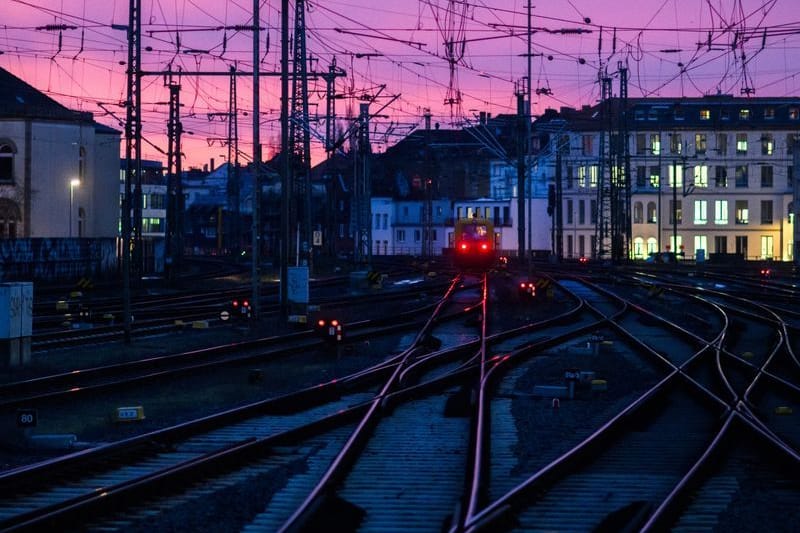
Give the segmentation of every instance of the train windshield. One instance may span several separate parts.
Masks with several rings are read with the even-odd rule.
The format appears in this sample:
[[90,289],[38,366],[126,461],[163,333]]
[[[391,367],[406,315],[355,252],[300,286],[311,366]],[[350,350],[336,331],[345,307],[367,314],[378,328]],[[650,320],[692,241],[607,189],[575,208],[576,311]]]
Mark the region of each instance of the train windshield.
[[486,225],[472,224],[474,225],[467,225],[463,227],[462,235],[462,239],[466,241],[475,240],[484,240],[488,234],[488,229]]

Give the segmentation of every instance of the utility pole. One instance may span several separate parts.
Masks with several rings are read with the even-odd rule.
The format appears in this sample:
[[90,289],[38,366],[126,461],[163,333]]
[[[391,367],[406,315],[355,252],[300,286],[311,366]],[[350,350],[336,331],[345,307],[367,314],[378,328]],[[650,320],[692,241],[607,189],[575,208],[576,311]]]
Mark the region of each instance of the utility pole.
[[231,210],[233,215],[229,224],[230,230],[230,248],[234,257],[238,259],[241,245],[240,194],[238,147],[238,116],[236,70],[236,66],[231,66],[230,70],[228,124],[227,155],[228,166],[227,179],[227,189]]
[[517,99],[517,119],[518,124],[517,133],[517,186],[518,192],[518,252],[520,261],[526,261],[525,245],[526,227],[525,221],[526,181],[526,166],[527,144],[526,136],[528,129],[525,123],[526,119],[525,104],[525,95],[524,80],[518,85],[516,93]]
[[[283,159],[281,182],[281,218],[280,293],[281,315],[283,320],[288,319],[289,312],[288,291],[288,267],[290,244],[289,245],[290,233],[289,205],[291,200],[291,165],[289,149],[289,80],[289,0],[281,0],[281,138],[281,152]],[[253,0],[257,4],[259,0]]]
[[[253,0],[253,198],[251,227],[252,231],[252,265],[251,280],[252,288],[251,305],[253,317],[259,317],[260,307],[259,303],[260,267],[260,214],[261,192],[260,169],[262,161],[260,137],[260,56],[260,23],[259,0]],[[282,285],[286,278],[282,278]]]
[[596,229],[597,241],[597,247],[594,252],[599,260],[608,256],[612,250],[612,242],[611,221],[613,210],[613,192],[612,187],[614,171],[614,160],[613,153],[613,149],[607,141],[611,131],[612,110],[611,91],[611,78],[604,75],[601,79],[601,120],[602,128],[599,141],[599,180],[597,196],[598,201]]
[[[126,145],[126,164],[125,187],[122,209],[122,256],[124,341],[128,345],[131,341],[131,247],[138,255],[140,244],[140,225],[132,231],[131,220],[131,210],[139,202],[132,198],[132,182],[136,181],[138,194],[141,195],[141,82],[140,69],[141,47],[141,16],[139,0],[129,0],[129,19],[127,28],[128,50],[127,88],[126,109],[127,113],[125,129]],[[133,237],[133,231],[137,237]]]
[[796,135],[793,140],[793,164],[792,168],[793,200],[792,204],[793,208],[793,245],[792,250],[793,262],[796,269],[800,266],[800,139]]
[[308,75],[306,49],[305,0],[295,0],[294,37],[292,91],[292,111],[289,136],[291,145],[287,155],[292,159],[291,174],[295,204],[291,206],[293,215],[291,227],[297,226],[299,248],[294,251],[297,263],[311,268],[313,254],[311,247],[311,204],[310,147],[308,101]]
[[370,214],[371,210],[370,163],[369,114],[369,103],[361,103],[360,108],[359,127],[354,182],[354,207],[351,212],[354,219],[354,235],[355,239],[354,260],[356,265],[371,267],[371,225]]
[[555,203],[554,207],[555,223],[555,252],[556,256],[560,261],[563,257],[563,168],[562,157],[561,152],[562,148],[560,141],[557,143],[556,158],[555,183]]
[[166,247],[166,258],[168,269],[168,279],[173,280],[181,271],[181,266],[183,247],[183,194],[181,176],[181,141],[182,125],[180,121],[180,84],[174,83],[171,75],[164,80],[170,92],[169,107],[169,118],[167,126],[168,140],[168,160],[167,165],[168,193]]

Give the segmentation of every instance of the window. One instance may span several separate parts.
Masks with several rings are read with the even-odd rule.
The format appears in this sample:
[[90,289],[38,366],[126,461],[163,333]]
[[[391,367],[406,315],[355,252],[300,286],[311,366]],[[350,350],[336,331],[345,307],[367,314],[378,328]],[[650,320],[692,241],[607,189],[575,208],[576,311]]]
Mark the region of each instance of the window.
[[597,187],[598,183],[598,165],[592,165],[589,167],[590,173],[590,186],[593,187]]
[[786,151],[787,155],[793,155],[793,148],[795,143],[800,142],[800,135],[796,134],[787,134],[786,139]]
[[401,229],[398,229],[396,233],[396,240],[399,242],[405,242],[406,235],[405,234],[405,230]]
[[654,188],[660,188],[660,167],[656,166],[652,166],[654,167],[650,167],[650,186]]
[[17,237],[17,229],[21,223],[21,212],[18,205],[12,200],[0,198],[0,238],[10,238],[12,239]]
[[380,223],[381,215],[377,213],[376,213],[374,217],[374,229],[380,229]]
[[704,188],[708,187],[708,167],[705,165],[698,165],[694,167],[694,186],[697,187]]
[[593,199],[594,200],[590,200],[590,222],[593,224],[597,223],[597,216],[598,212],[597,207],[597,201]]
[[696,133],[695,136],[695,154],[705,154],[707,150],[707,138],[706,134],[702,133]]
[[638,107],[635,111],[634,116],[635,114],[635,120],[640,121],[645,119],[645,110]]
[[670,200],[669,205],[669,224],[682,224],[682,200],[677,200],[677,202]]
[[642,188],[646,186],[647,178],[646,171],[647,173],[647,166],[636,166],[636,186]]
[[585,236],[583,235],[579,235],[578,238],[578,252],[580,256],[584,256],[585,254]]
[[761,138],[761,155],[773,155],[774,147],[774,138],[772,134],[768,134],[764,133]]
[[580,188],[584,188],[586,187],[586,183],[587,167],[584,165],[582,165],[578,167],[578,187]]
[[567,246],[566,253],[568,257],[572,257],[574,253],[574,246],[573,235],[567,235]]
[[642,202],[635,202],[633,212],[633,223],[639,224],[643,223],[644,219],[644,211]]
[[714,236],[715,248],[716,253],[727,253],[727,236]]
[[761,188],[769,188],[773,187],[773,166],[761,166]]
[[698,225],[702,225],[707,224],[707,200],[694,200],[694,223]]
[[705,121],[710,120],[711,114],[710,109],[701,109],[699,113],[699,119]]
[[670,135],[670,149],[671,153],[676,154],[682,154],[682,139],[680,133],[674,133]]
[[644,239],[641,237],[635,237],[633,243],[633,254],[634,258],[640,259],[644,257]]
[[657,221],[657,211],[655,202],[648,202],[647,207],[647,224],[655,224]]
[[718,225],[724,225],[728,224],[728,200],[715,200],[714,205],[715,219],[714,223]]
[[78,172],[78,178],[81,182],[85,181],[86,156],[86,149],[82,145],[79,149]]
[[573,208],[574,208],[572,199],[567,199],[566,218],[566,223],[568,224],[572,224],[573,222]]
[[771,120],[775,118],[775,108],[771,107],[766,107],[764,110],[764,119],[769,120]]
[[646,134],[642,133],[636,133],[636,155],[646,155]]
[[676,240],[674,236],[670,234],[670,249],[674,250],[675,251],[681,250],[682,252],[682,237],[681,235],[677,235],[677,242],[675,242]]
[[146,217],[142,219],[142,233],[157,233],[162,232],[162,224],[163,220],[159,218],[148,218]]
[[647,252],[648,254],[653,253],[657,253],[658,251],[658,243],[656,238],[652,237],[649,237],[647,241]]
[[746,108],[743,108],[739,110],[739,119],[742,120],[749,120],[751,114],[750,110]]
[[741,225],[748,224],[749,220],[748,200],[735,200],[735,217],[736,215],[735,223]]
[[683,166],[679,164],[670,164],[669,167],[669,187],[683,187]]
[[704,250],[704,251],[708,249],[707,244],[707,236],[703,235],[696,235],[694,238],[694,253],[696,257],[698,250]]
[[585,224],[585,200],[580,199],[578,205],[578,223],[581,224]]
[[761,224],[773,224],[773,200],[761,200]]
[[650,150],[653,155],[659,155],[661,152],[661,145],[660,134],[651,134],[650,141]]
[[0,182],[9,183],[14,182],[14,158],[15,150],[12,145],[0,142]]
[[788,116],[790,120],[798,120],[799,117],[800,119],[800,108],[796,107],[790,107],[788,111]]
[[588,156],[593,155],[593,135],[582,135],[582,151],[583,155]]
[[735,168],[735,186],[739,188],[744,188],[748,187],[748,167],[745,165],[740,165]]
[[727,187],[727,168],[723,166],[715,166],[715,186],[719,188],[723,188]]
[[388,227],[388,214],[383,214],[382,217],[382,229],[387,229]]
[[773,236],[769,235],[762,235],[761,238],[761,259],[771,259],[773,256],[774,245],[773,240]]
[[735,236],[735,245],[736,249],[735,252],[747,258],[747,235],[743,236]]
[[421,230],[417,229],[415,229],[414,232],[414,242],[418,242],[417,243],[421,241]]
[[717,153],[722,156],[727,155],[728,149],[728,137],[727,133],[718,133],[716,137],[716,145],[717,143],[716,149]]
[[747,133],[736,133],[736,155],[747,155]]
[[566,168],[566,175],[567,173],[565,188],[570,189],[573,187],[574,173],[574,166],[570,165],[569,164]]
[[404,217],[408,217],[409,214],[409,210],[408,206],[403,206],[403,211],[402,209],[403,215]]
[[725,121],[730,120],[730,111],[727,109],[723,109],[720,113],[720,118]]
[[677,121],[683,121],[685,118],[685,116],[683,108],[677,105],[674,109],[674,119]]

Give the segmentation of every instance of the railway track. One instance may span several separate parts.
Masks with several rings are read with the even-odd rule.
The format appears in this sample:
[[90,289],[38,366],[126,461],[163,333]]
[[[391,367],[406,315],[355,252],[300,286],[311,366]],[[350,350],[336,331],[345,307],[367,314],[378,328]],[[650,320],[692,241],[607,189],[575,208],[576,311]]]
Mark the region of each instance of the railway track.
[[[683,288],[667,288],[662,301],[653,302],[639,281],[598,284],[584,278],[561,276],[556,278],[564,311],[539,322],[513,326],[495,323],[502,314],[493,313],[489,278],[458,293],[454,284],[402,353],[345,378],[245,408],[132,440],[133,449],[116,442],[111,450],[89,450],[54,462],[16,470],[0,477],[8,495],[20,495],[19,487],[40,487],[27,496],[31,502],[56,489],[42,472],[85,470],[83,459],[94,454],[126,458],[142,446],[146,455],[123,461],[113,471],[136,471],[136,465],[147,464],[145,475],[125,478],[88,476],[87,487],[102,483],[103,498],[89,491],[55,502],[29,504],[26,513],[5,518],[9,530],[32,530],[42,526],[71,524],[87,530],[125,530],[184,506],[194,508],[237,486],[271,487],[247,497],[243,511],[225,521],[223,530],[274,531],[314,531],[334,524],[346,531],[538,531],[548,529],[615,531],[628,529],[697,531],[731,522],[736,503],[766,485],[784,505],[796,504],[799,439],[795,423],[776,408],[796,409],[798,364],[788,334],[791,325],[766,306]],[[767,498],[752,498],[747,509],[768,521],[771,507]],[[774,341],[754,346],[747,344],[752,337]]]

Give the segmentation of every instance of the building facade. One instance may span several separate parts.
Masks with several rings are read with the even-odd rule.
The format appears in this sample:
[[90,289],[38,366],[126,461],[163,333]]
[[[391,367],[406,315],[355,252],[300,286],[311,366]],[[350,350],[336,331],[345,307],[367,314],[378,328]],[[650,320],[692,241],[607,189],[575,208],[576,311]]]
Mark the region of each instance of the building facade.
[[118,171],[120,132],[96,123],[90,113],[76,112],[68,109],[4,70],[0,68],[0,238],[83,237],[100,238],[117,236],[118,204]]
[[[793,159],[792,146],[800,131],[800,98],[735,98],[726,94],[699,98],[646,98],[629,100],[627,120],[631,191],[630,207],[631,225],[630,256],[640,260],[657,251],[683,252],[687,258],[705,259],[711,254],[735,254],[749,260],[762,259],[793,260]],[[563,250],[565,258],[597,254],[597,226],[599,191],[605,161],[609,160],[608,146],[614,145],[616,132],[603,133],[596,106],[577,110],[566,109],[547,113],[533,127],[546,127],[549,121],[557,120],[565,122],[561,151]],[[555,166],[551,165],[551,179],[555,180]]]

